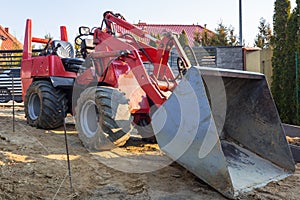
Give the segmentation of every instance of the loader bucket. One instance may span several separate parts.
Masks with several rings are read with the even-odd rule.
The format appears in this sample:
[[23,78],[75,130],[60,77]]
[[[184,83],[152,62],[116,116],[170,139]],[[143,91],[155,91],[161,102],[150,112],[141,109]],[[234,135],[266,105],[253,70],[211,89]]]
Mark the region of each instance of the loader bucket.
[[264,75],[257,73],[211,68],[191,67],[165,103],[159,107],[152,117],[152,124],[158,144],[166,154],[224,195],[231,198],[255,188],[263,186],[270,182],[282,179],[292,174],[295,170],[295,166],[276,107],[273,100]]

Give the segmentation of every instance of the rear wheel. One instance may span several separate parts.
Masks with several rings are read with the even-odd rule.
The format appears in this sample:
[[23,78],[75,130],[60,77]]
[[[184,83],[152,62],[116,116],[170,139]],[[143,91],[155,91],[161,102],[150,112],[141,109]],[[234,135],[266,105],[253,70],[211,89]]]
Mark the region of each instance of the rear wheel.
[[39,128],[48,129],[54,129],[62,126],[64,117],[62,110],[63,109],[67,110],[67,100],[66,96],[64,92],[58,88],[54,88],[51,83],[47,81],[42,80],[40,81],[36,81],[31,84],[26,93],[24,104],[25,111],[25,115],[27,119],[27,123],[32,126]]
[[79,136],[79,137],[86,148],[93,150],[102,150],[114,148],[116,146],[123,146],[130,137],[131,124],[132,118],[129,110],[128,101],[125,97],[125,95],[115,88],[98,86],[100,87],[92,87],[88,88],[82,92],[77,102],[77,105],[75,109],[76,115],[75,114],[76,126]]

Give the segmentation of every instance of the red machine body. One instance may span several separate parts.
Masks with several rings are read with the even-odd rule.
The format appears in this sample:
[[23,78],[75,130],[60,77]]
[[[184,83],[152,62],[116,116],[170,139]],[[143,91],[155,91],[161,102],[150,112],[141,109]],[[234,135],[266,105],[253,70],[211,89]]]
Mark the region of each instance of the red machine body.
[[[23,101],[28,88],[34,79],[48,79],[55,76],[69,78],[75,78],[77,77],[76,73],[72,72],[66,71],[64,67],[60,57],[57,55],[50,55],[52,54],[42,56],[38,56],[32,57],[32,43],[37,43],[46,44],[52,42],[47,39],[32,37],[32,21],[28,18],[26,25],[24,44],[23,54],[22,59],[21,73],[22,83],[22,95]],[[65,25],[60,27],[61,39],[63,41],[68,41],[67,33]]]
[[[45,128],[54,128],[61,124],[63,116],[60,116],[60,123],[56,123],[56,117],[62,109],[67,113],[75,114],[78,100],[84,90],[91,87],[107,87],[116,88],[125,95],[128,100],[129,111],[133,117],[133,121],[135,125],[143,124],[145,126],[151,122],[150,114],[152,105],[156,108],[163,104],[177,85],[176,78],[173,73],[168,63],[171,49],[175,47],[185,69],[190,66],[188,59],[179,43],[177,36],[171,33],[165,33],[162,40],[158,40],[145,31],[127,22],[122,15],[109,12],[104,12],[103,21],[101,27],[93,28],[91,32],[88,27],[79,27],[80,34],[75,38],[75,44],[80,45],[81,49],[80,51],[84,59],[75,58],[74,48],[68,41],[66,27],[60,26],[61,40],[49,40],[41,38],[32,37],[32,22],[29,18],[26,25],[23,56],[21,71],[22,85],[22,95],[25,107],[25,114],[28,119],[28,123],[34,126]],[[52,110],[60,105],[65,104],[65,108],[56,108],[56,112],[50,114],[53,116],[42,118],[43,108],[39,108],[35,105],[41,104],[46,106],[49,102],[43,96],[48,95],[47,90],[51,91],[51,99],[56,99],[52,106]],[[46,44],[42,52],[37,56],[32,56],[32,42]],[[154,41],[159,48],[152,47],[144,42],[150,40]],[[91,37],[92,38],[92,46],[85,45]],[[150,74],[145,65],[149,65],[152,70]],[[80,44],[77,43],[77,39],[81,40]],[[51,117],[51,123],[48,121]],[[153,129],[149,131],[153,133]]]
[[[106,28],[97,28],[93,34],[95,47],[95,51],[89,55],[93,59],[101,59],[101,61],[95,63],[95,71],[98,78],[98,82],[104,82],[111,86],[118,87],[125,86],[118,84],[120,75],[128,77],[127,73],[129,72],[133,73],[133,78],[137,80],[137,85],[141,87],[144,92],[144,97],[148,96],[155,105],[161,105],[168,97],[164,92],[173,90],[176,86],[175,77],[168,64],[169,57],[171,48],[174,46],[178,49],[178,53],[183,52],[181,48],[176,37],[170,33],[167,33],[165,37],[161,40],[154,38],[148,33],[129,23],[119,14],[114,14],[110,12],[106,12],[104,15],[104,23],[106,24]],[[155,48],[142,42],[138,41],[131,35],[126,32],[132,33],[141,38],[155,41],[159,48]],[[153,64],[153,74],[149,76],[144,65],[145,61]],[[140,102],[135,100],[131,100],[131,105],[135,108],[134,104],[140,105]],[[117,30],[116,30],[119,26],[128,31],[123,33]],[[103,76],[103,72],[107,70],[110,72],[104,74],[108,74],[107,78]],[[91,72],[86,71],[82,75],[83,77]]]
[[[197,59],[191,47],[181,47],[176,34],[164,33],[160,41],[146,32],[127,22],[122,15],[108,11],[104,13],[102,25],[97,28],[80,27],[75,43],[81,47],[80,53],[84,59],[75,58],[73,48],[68,39],[65,27],[61,27],[61,40],[49,40],[31,37],[31,20],[27,20],[21,73],[23,89],[24,111],[28,125],[45,129],[53,129],[62,126],[67,112],[74,114],[76,131],[83,145],[90,150],[108,150],[125,144],[134,130],[143,138],[156,139],[160,147],[166,154],[227,197],[232,198],[243,192],[289,176],[295,169],[293,159],[283,131],[280,119],[266,81],[262,74],[196,66],[192,68],[188,57],[197,66]],[[32,57],[32,42],[47,44],[39,56]],[[174,75],[168,63],[170,54],[175,52],[178,75]],[[155,41],[157,48],[145,44],[148,40]],[[81,39],[81,45],[76,41]],[[120,163],[124,159],[117,159]]]
[[[59,77],[76,79],[77,85],[87,86],[93,82],[98,82],[98,85],[107,85],[124,90],[131,88],[129,85],[135,85],[135,91],[129,95],[131,110],[132,113],[149,113],[150,107],[148,100],[151,99],[152,103],[159,106],[167,99],[167,95],[163,92],[170,91],[176,87],[176,83],[175,78],[168,64],[170,50],[174,45],[179,48],[176,44],[176,38],[171,34],[167,35],[161,40],[156,39],[146,32],[129,23],[119,14],[116,15],[111,12],[105,12],[103,21],[106,25],[106,28],[96,28],[93,33],[93,42],[95,46],[94,51],[88,55],[87,59],[93,60],[93,66],[87,66],[83,73],[70,72],[66,70],[60,57],[54,54],[50,54],[36,57],[32,57],[32,42],[36,42],[46,44],[51,42],[47,39],[31,37],[32,23],[30,19],[27,20],[23,56],[21,76],[22,76],[23,92],[23,100],[29,86],[34,80],[47,79],[51,77]],[[150,39],[156,42],[159,48],[155,48],[142,42],[136,40],[129,32],[141,38]],[[145,61],[153,64],[153,74],[149,77],[144,65]],[[60,28],[62,41],[68,41],[66,27],[62,26]],[[115,30],[117,25],[128,31],[124,33]]]

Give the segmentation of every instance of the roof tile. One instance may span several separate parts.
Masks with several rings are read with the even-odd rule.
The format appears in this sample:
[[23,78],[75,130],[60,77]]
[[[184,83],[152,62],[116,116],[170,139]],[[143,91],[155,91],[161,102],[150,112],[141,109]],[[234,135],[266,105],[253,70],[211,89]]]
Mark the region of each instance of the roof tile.
[[[167,31],[175,32],[176,33],[181,34],[183,30],[185,30],[189,43],[190,46],[194,46],[194,33],[197,31],[202,32],[205,28],[199,25],[193,25],[195,24],[190,25],[174,24],[149,24],[142,22],[137,23],[139,24],[133,24],[136,26],[146,31],[151,34],[157,35]],[[117,27],[117,31],[118,30],[123,32],[124,30],[123,28]],[[205,29],[209,32],[213,33],[213,32],[207,29]]]
[[[23,47],[22,43],[19,41],[4,28],[0,25],[0,34],[1,38],[0,39],[2,38],[2,44],[1,42],[0,50],[7,50],[18,49],[22,49]],[[6,38],[4,41],[3,38]]]

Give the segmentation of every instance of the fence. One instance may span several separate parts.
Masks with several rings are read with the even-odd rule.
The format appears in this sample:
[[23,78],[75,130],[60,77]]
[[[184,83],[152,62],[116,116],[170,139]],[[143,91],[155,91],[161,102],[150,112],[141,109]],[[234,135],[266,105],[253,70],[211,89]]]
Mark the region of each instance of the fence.
[[[21,66],[22,52],[24,50],[0,50],[0,72],[4,70],[5,69],[15,68],[19,68]],[[39,49],[34,49],[33,51],[32,49],[33,56],[36,56],[43,50]]]
[[[20,73],[20,69],[22,57],[22,50],[0,50],[0,103],[4,103],[9,101],[13,99],[17,102],[22,102],[22,90]],[[41,51],[40,49],[36,49],[38,50],[33,50],[33,56],[37,56]]]
[[[206,67],[215,67],[227,69],[244,70],[243,56],[243,52],[242,47],[238,46],[235,46],[231,47],[192,47],[192,49],[197,60],[197,62],[195,60],[191,50],[189,48],[185,48],[185,51],[192,65],[196,65],[197,63],[201,66]],[[177,64],[178,53],[174,50],[173,50],[170,57],[169,62],[169,64],[173,70],[176,68]]]

